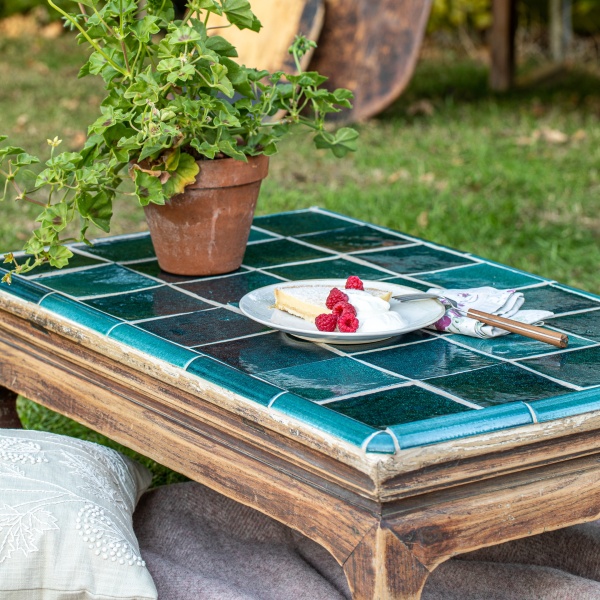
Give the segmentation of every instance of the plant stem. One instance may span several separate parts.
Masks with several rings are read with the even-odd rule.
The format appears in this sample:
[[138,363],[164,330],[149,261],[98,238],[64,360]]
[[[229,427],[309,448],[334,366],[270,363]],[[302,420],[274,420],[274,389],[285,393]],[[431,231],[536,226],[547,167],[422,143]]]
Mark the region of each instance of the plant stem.
[[122,70],[119,65],[114,62],[103,50],[88,34],[84,28],[80,26],[76,19],[56,5],[52,0],[48,0],[48,4],[56,10],[67,19],[70,23],[76,27],[94,49],[105,58],[105,59],[113,68],[126,77],[130,77],[129,73]]

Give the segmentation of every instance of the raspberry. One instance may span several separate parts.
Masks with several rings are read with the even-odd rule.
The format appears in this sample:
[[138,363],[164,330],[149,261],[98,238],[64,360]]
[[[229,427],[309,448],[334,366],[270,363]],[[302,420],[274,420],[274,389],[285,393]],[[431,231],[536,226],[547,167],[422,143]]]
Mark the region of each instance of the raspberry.
[[334,332],[338,321],[337,315],[328,313],[324,313],[317,316],[315,320],[315,324],[318,330],[326,332]]
[[355,307],[351,304],[347,302],[338,302],[332,309],[333,314],[339,317],[345,312],[351,312],[356,316],[356,311]]
[[338,319],[337,323],[339,331],[345,333],[351,333],[356,332],[359,326],[359,322],[355,315],[349,311],[345,311]]
[[347,280],[345,286],[346,289],[351,289],[364,290],[364,286],[363,283],[358,276],[350,276]]
[[333,288],[330,292],[327,298],[326,303],[327,309],[328,307],[331,311],[335,305],[339,302],[347,302],[349,298],[346,294],[337,288]]

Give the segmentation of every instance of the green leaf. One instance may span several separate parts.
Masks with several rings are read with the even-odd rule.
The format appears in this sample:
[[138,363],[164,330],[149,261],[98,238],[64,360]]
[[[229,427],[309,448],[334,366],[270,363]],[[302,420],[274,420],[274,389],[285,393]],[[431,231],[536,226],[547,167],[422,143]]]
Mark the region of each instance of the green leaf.
[[138,198],[140,205],[145,206],[152,202],[156,204],[165,204],[165,199],[162,184],[158,178],[142,171],[136,168],[135,173],[135,192]]
[[168,155],[165,162],[165,167],[167,171],[176,171],[178,167],[181,155],[180,147],[178,147],[170,153]]
[[151,36],[161,31],[157,23],[161,20],[158,16],[150,15],[146,15],[145,17],[135,23],[132,29],[134,35],[140,42],[145,43],[149,42]]
[[330,149],[335,156],[339,158],[343,157],[349,152],[358,150],[356,141],[359,136],[358,132],[354,129],[345,127],[340,129],[333,135],[330,133],[323,131],[316,135],[314,139],[315,146],[320,149]]
[[80,3],[86,6],[93,8],[97,6],[98,6],[98,2],[93,0],[80,0]]
[[223,0],[223,10],[229,22],[241,29],[250,29],[256,32],[260,31],[262,26],[254,14],[252,13],[250,3],[246,0]]
[[246,155],[239,151],[236,144],[235,144],[230,140],[221,140],[218,144],[219,150],[228,156],[242,161],[247,162],[247,158]]
[[192,4],[193,4],[193,9],[198,10],[206,10],[209,12],[213,12],[220,15],[222,14],[222,10],[219,4],[214,0],[194,0]]
[[68,248],[62,245],[52,245],[49,249],[47,254],[50,265],[56,268],[62,268],[68,265],[69,259],[73,256],[73,252]]
[[172,0],[147,0],[146,7],[149,15],[153,15],[158,17],[164,25],[172,23],[175,16]]
[[234,96],[234,89],[231,82],[227,76],[228,71],[227,67],[221,64],[212,64],[210,68],[213,75],[213,84],[215,88],[221,91],[230,98]]
[[247,98],[255,98],[254,93],[248,77],[248,73],[246,68],[241,66],[234,61],[227,58],[222,58],[221,62],[227,69],[227,75],[232,85],[233,89]]
[[7,156],[11,156],[20,154],[25,153],[25,150],[22,148],[14,146],[7,146],[7,147],[0,149],[0,159],[1,159]]
[[217,53],[222,57],[237,57],[238,53],[235,47],[224,38],[221,36],[211,36],[206,42],[206,48]]
[[174,29],[166,38],[169,43],[175,45],[181,45],[199,41],[202,39],[200,33],[191,27],[183,26]]
[[43,252],[46,245],[50,243],[50,240],[46,238],[43,231],[38,229],[34,231],[32,235],[27,242],[24,247],[24,251],[30,254],[38,255]]
[[99,228],[108,233],[110,230],[110,222],[113,214],[111,197],[104,191],[94,195],[86,193],[79,196],[76,201],[78,210],[82,217],[90,220]]
[[197,139],[193,139],[190,145],[195,149],[202,155],[210,159],[213,159],[219,150],[218,146],[215,144],[211,144],[204,140],[201,144]]
[[139,158],[138,156],[138,161],[141,161],[159,152],[163,149],[163,145],[149,139],[144,145],[141,152]]
[[41,161],[36,157],[26,153],[22,153],[17,156],[16,160],[12,161],[14,166],[21,166],[39,163]]
[[8,139],[8,136],[7,135],[0,135],[0,142],[6,141],[4,140]]
[[172,196],[183,192],[186,186],[194,182],[200,170],[198,165],[192,156],[186,153],[181,153],[177,170],[172,172],[168,181],[162,186],[166,197],[171,198]]
[[41,228],[51,230],[55,232],[60,232],[68,225],[68,207],[66,203],[62,202],[48,207],[37,217],[36,221],[41,223]]

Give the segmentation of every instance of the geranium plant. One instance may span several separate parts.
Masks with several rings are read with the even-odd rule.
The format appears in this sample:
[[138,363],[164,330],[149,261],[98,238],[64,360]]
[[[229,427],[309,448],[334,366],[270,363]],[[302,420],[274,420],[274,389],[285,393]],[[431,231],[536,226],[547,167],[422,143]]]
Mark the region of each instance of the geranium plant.
[[[350,106],[353,93],[343,88],[331,92],[321,86],[327,79],[316,72],[302,71],[301,59],[315,44],[300,35],[290,49],[298,69],[293,75],[282,72],[268,73],[236,64],[237,50],[221,35],[211,35],[210,18],[212,14],[224,15],[231,26],[258,31],[261,27],[247,0],[189,0],[183,18],[175,21],[172,0],[111,0],[107,1],[81,0],[78,11],[68,12],[47,0],[63,17],[67,26],[77,31],[79,42],[89,45],[91,53],[78,76],[102,76],[107,94],[101,104],[101,115],[89,126],[86,144],[80,152],[57,153],[58,139],[50,140],[51,154],[42,171],[34,175],[30,166],[41,161],[21,148],[10,146],[0,147],[0,173],[5,179],[3,199],[9,194],[20,200],[41,204],[38,225],[23,249],[32,256],[21,262],[8,254],[5,261],[13,263],[12,271],[4,279],[10,281],[11,273],[24,273],[46,261],[55,267],[64,267],[72,254],[65,243],[76,240],[88,242],[86,234],[90,224],[109,232],[113,200],[118,193],[130,193],[143,205],[150,203],[162,204],[193,182],[199,170],[198,161],[227,157],[245,161],[248,156],[276,154],[278,142],[293,128],[301,126],[312,132],[316,148],[329,149],[338,157],[356,149],[357,132],[348,127],[332,132],[325,127],[326,115]],[[67,225],[78,218],[82,222],[78,238],[62,238]],[[121,185],[128,176],[134,181],[134,192],[124,192]]]

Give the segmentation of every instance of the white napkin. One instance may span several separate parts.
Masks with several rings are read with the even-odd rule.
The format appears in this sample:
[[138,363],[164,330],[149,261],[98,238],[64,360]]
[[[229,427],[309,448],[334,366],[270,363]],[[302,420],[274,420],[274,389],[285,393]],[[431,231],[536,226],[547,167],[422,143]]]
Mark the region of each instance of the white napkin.
[[[521,310],[525,300],[523,294],[514,290],[499,290],[489,286],[469,289],[452,289],[432,288],[427,291],[455,301],[460,309],[464,311],[474,309],[515,320],[527,324],[541,324],[542,320],[554,315],[551,311],[535,310]],[[465,316],[449,305],[444,316],[430,327],[432,329],[467,335],[473,337],[486,338],[495,337],[508,334],[509,332],[499,328],[484,324],[474,319]],[[444,303],[444,299],[440,298],[440,302]]]

